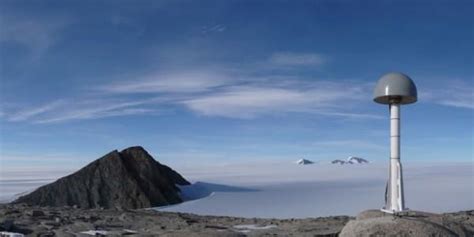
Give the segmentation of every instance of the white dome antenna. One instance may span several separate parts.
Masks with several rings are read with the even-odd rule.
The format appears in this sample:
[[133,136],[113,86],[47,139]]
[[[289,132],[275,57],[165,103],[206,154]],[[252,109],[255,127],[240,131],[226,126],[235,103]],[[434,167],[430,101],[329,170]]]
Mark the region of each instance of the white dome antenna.
[[374,92],[374,101],[381,104],[388,104],[390,113],[390,162],[389,177],[387,185],[387,189],[385,199],[385,207],[381,210],[392,214],[406,210],[404,202],[404,195],[402,169],[400,158],[400,105],[415,103],[417,100],[417,90],[415,84],[407,75],[400,73],[388,73],[381,77],[377,83]]

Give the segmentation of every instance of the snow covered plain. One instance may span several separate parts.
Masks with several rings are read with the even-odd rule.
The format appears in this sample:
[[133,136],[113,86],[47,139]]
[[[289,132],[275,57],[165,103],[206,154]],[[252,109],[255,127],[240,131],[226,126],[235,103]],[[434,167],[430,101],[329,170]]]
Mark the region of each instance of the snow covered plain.
[[[188,201],[177,205],[155,208],[164,211],[189,212],[195,214],[277,218],[298,218],[337,215],[354,215],[363,210],[383,207],[385,187],[388,170],[388,162],[375,162],[367,164],[340,165],[317,162],[310,165],[300,165],[290,162],[257,162],[246,164],[236,164],[205,166],[171,166],[194,184],[183,188],[183,198]],[[434,212],[445,212],[474,209],[474,162],[444,163],[416,163],[404,162],[404,173],[406,204],[411,209]],[[40,186],[72,172],[72,171],[38,173],[32,172],[21,175],[16,172],[2,172],[0,179],[0,200],[6,201],[11,200],[14,194],[31,191]]]
[[[172,206],[157,208],[158,210],[178,212],[187,212],[206,215],[218,215],[248,217],[281,218],[298,218],[337,215],[354,215],[365,209],[377,209],[383,206],[386,181],[388,174],[388,165],[382,162],[376,163],[347,165],[327,164],[320,163],[308,165],[297,165],[289,163],[261,163],[224,165],[204,168],[178,168],[177,171],[184,175],[189,181],[196,182],[193,186],[183,189],[183,195],[196,196],[201,198]],[[474,209],[474,166],[472,162],[460,163],[411,163],[405,162],[404,173],[406,203],[409,208],[419,210],[434,212],[444,212]],[[200,193],[196,190],[206,190]]]

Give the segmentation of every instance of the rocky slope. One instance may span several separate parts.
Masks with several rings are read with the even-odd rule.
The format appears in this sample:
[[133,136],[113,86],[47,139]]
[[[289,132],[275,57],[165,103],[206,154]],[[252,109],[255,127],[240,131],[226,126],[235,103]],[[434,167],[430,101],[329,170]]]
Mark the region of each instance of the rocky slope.
[[340,234],[341,237],[364,236],[411,236],[422,237],[441,236],[446,237],[450,236],[455,237],[460,236],[465,237],[470,236],[474,236],[474,211],[470,211],[447,214],[438,214],[415,211],[409,211],[393,215],[381,212],[380,210],[368,210],[360,213],[357,217],[346,224]]
[[204,237],[249,236],[336,236],[351,218],[346,216],[327,217],[300,219],[271,219],[205,216],[181,213],[162,212],[140,209],[136,210],[96,209],[83,209],[68,207],[34,207],[23,205],[0,205],[0,231],[6,231],[24,234],[28,236],[88,236],[92,235],[101,236],[105,235],[110,236],[130,235],[137,236],[200,236]]
[[0,231],[6,231],[20,233],[30,236],[88,236],[92,235],[101,236],[105,235],[110,236],[126,235],[143,236],[224,236],[327,236],[415,236],[474,236],[474,211],[467,211],[443,214],[412,213],[405,216],[388,216],[376,210],[364,211],[355,218],[346,216],[339,216],[297,219],[271,219],[205,216],[181,213],[162,212],[151,210],[84,209],[68,207],[38,207],[23,205],[13,205],[0,205]]
[[61,178],[55,182],[41,187],[29,194],[21,197],[14,201],[14,203],[24,203],[32,205],[45,206],[77,206],[83,208],[117,208],[132,209],[173,204],[182,202],[179,193],[179,189],[175,184],[184,185],[190,184],[182,176],[170,168],[161,164],[155,160],[141,147],[131,147],[119,152],[116,150],[94,161],[78,171],[68,176]]

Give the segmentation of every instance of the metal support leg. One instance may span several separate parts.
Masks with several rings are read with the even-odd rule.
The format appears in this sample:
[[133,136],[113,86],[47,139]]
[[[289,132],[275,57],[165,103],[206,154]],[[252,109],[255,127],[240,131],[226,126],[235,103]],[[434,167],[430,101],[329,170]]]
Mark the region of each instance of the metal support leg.
[[396,103],[391,103],[389,109],[390,107],[390,142],[391,146],[390,155],[390,165],[389,180],[387,190],[386,204],[382,211],[390,213],[394,213],[399,212],[405,210],[404,201],[403,186],[402,167],[400,161],[400,104]]

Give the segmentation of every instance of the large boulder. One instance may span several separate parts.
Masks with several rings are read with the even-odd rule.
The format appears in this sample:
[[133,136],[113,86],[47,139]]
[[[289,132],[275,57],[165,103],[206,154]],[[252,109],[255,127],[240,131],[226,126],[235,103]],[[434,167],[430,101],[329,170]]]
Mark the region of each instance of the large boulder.
[[61,178],[53,183],[41,187],[29,194],[21,197],[14,201],[14,203],[26,203],[31,205],[46,206],[72,206],[76,205],[82,208],[115,208],[132,209],[168,205],[182,202],[179,188],[175,185],[187,185],[190,183],[176,172],[167,166],[161,164],[152,158],[144,148],[136,146],[128,148],[120,152],[115,150],[96,160],[71,175]]
[[378,210],[368,210],[359,214],[356,219],[348,222],[342,230],[339,236],[341,237],[376,236],[411,236],[422,237],[441,236],[445,237],[454,236],[472,236],[473,233],[466,229],[462,224],[447,216],[437,214],[415,211],[409,211],[395,215],[385,213]]

